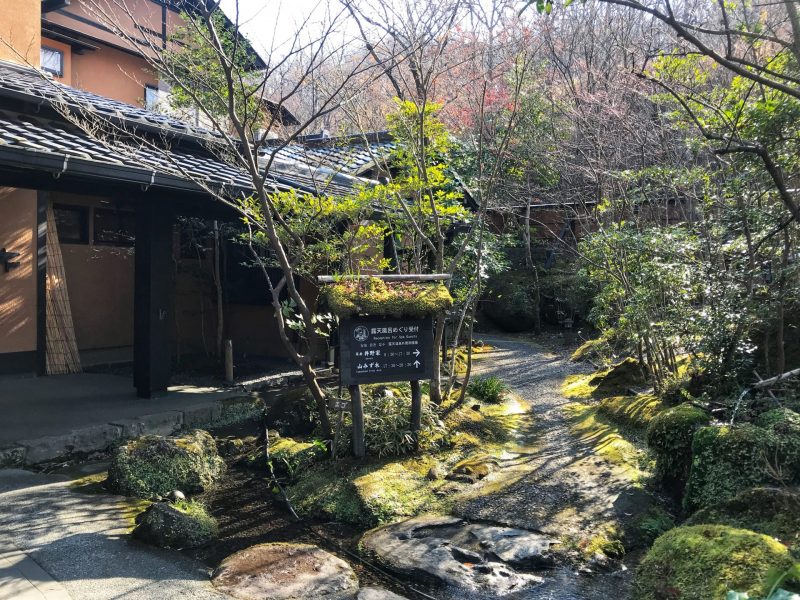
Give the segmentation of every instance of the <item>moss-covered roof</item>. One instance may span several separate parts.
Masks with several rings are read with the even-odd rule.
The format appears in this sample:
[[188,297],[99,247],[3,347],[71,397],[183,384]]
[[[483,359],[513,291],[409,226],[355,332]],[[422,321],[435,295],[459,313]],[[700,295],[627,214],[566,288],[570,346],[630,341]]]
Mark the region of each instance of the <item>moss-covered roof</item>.
[[355,315],[391,316],[396,317],[422,317],[439,313],[451,307],[453,300],[446,286],[440,283],[398,282],[386,282],[376,277],[366,279],[344,279],[327,286],[324,293],[331,311],[342,319]]

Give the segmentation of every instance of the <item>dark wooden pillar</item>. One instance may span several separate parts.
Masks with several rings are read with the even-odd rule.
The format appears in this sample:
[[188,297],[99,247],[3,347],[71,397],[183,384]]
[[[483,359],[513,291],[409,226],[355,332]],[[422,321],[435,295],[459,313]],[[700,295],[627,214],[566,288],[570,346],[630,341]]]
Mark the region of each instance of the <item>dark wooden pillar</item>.
[[350,385],[348,388],[351,398],[351,413],[353,430],[352,431],[352,453],[355,458],[363,458],[366,454],[364,428],[364,422],[363,403],[360,385]]
[[417,379],[416,381],[410,381],[411,389],[411,407],[410,428],[414,441],[414,446],[417,450],[419,446],[419,432],[421,428],[422,404],[422,397],[420,383]]
[[387,274],[399,273],[399,259],[397,251],[397,244],[394,232],[388,228],[384,232],[384,239],[383,258],[389,261],[387,268],[383,271]]
[[166,392],[171,373],[170,329],[169,325],[172,311],[172,291],[173,215],[159,201],[142,201],[136,206],[134,321],[134,383],[139,397],[150,398]]

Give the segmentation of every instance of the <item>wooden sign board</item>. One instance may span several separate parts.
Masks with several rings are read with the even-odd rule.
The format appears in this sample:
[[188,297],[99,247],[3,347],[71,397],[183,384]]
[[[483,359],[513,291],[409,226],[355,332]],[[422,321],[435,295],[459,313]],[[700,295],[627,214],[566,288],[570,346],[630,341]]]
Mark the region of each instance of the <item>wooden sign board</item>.
[[431,318],[421,319],[390,319],[367,317],[357,317],[341,321],[339,330],[340,352],[340,370],[343,385],[355,385],[369,383],[385,383],[399,381],[416,381],[431,378],[433,373],[432,365],[433,353],[433,327]]

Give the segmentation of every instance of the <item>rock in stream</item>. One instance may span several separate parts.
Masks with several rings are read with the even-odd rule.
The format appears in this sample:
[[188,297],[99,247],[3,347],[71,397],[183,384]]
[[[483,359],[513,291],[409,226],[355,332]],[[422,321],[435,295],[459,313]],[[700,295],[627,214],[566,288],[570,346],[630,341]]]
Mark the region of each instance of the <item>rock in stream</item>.
[[550,547],[559,542],[540,533],[508,527],[469,522],[456,517],[422,516],[386,526],[367,533],[361,540],[362,547],[386,568],[404,577],[423,580],[435,585],[448,585],[473,593],[503,597],[541,583],[543,579],[536,575],[524,572],[554,566]]

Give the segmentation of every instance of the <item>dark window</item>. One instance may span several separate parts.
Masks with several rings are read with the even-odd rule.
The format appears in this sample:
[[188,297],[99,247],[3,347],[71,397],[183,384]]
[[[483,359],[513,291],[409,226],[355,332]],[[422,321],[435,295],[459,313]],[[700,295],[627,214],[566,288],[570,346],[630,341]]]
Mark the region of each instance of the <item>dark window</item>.
[[145,85],[145,108],[152,111],[157,109],[159,101],[159,97],[158,88],[150,85]]
[[43,46],[40,53],[41,69],[58,77],[63,77],[64,73],[64,53],[60,50],[55,49]]
[[133,246],[135,238],[135,215],[133,212],[111,208],[96,208],[94,211],[94,243],[98,245],[125,246]]
[[57,234],[60,242],[68,244],[88,244],[89,239],[88,226],[89,218],[88,220],[89,211],[88,207],[58,205],[53,206]]

